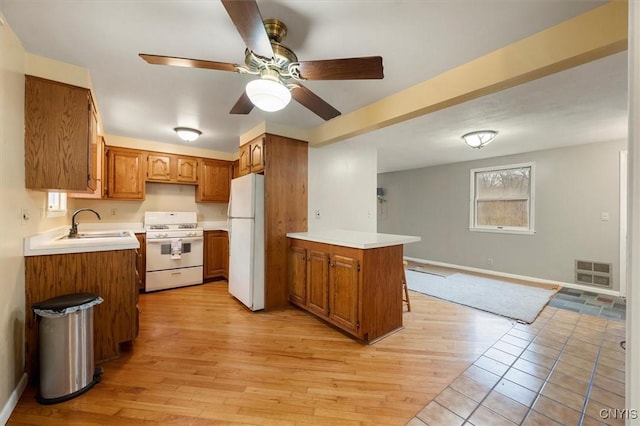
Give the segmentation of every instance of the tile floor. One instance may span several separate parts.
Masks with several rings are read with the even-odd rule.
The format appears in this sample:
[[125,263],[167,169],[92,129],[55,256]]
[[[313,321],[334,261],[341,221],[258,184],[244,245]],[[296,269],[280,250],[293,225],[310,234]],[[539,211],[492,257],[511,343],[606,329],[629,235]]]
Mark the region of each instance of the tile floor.
[[626,318],[626,299],[618,297],[603,295],[597,293],[566,288],[562,288],[549,303],[550,306],[582,313],[590,315],[600,316],[605,318],[624,321]]
[[594,309],[587,313],[547,305],[533,324],[517,324],[457,378],[407,424],[411,426],[472,425],[476,426],[523,425],[624,425],[624,420],[609,415],[615,409],[624,409],[625,353],[620,343],[625,339],[625,322],[594,315]]

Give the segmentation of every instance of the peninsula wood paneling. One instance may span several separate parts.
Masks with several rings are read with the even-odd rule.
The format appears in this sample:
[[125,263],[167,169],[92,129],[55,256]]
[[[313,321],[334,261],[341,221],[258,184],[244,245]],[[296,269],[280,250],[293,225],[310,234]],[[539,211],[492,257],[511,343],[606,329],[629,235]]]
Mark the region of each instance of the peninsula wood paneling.
[[402,245],[368,249],[360,249],[289,238],[290,250],[305,249],[308,266],[306,303],[300,303],[298,298],[290,298],[291,302],[322,319],[328,323],[341,329],[361,341],[371,343],[403,327],[402,306],[402,287],[403,249]]
[[402,306],[403,245],[393,246],[363,250],[362,268],[363,290],[360,296],[360,303],[368,308],[362,310],[362,324],[366,324],[367,329],[362,331],[372,336],[381,336],[388,332],[390,328],[399,328],[403,325]]
[[308,146],[306,142],[275,135],[267,134],[262,148],[265,182],[265,309],[281,308],[288,305],[287,267],[288,253],[288,244],[286,234],[290,232],[307,232],[308,180]]
[[136,304],[138,288],[135,272],[136,264],[136,250],[116,250],[108,251],[25,257],[25,299],[26,307],[25,348],[26,371],[33,382],[38,375],[38,321],[31,308],[33,304],[58,296],[66,294],[87,292],[96,294],[105,300],[94,308],[94,354],[96,362],[101,362],[118,356],[120,343],[134,340],[137,332],[137,313]]

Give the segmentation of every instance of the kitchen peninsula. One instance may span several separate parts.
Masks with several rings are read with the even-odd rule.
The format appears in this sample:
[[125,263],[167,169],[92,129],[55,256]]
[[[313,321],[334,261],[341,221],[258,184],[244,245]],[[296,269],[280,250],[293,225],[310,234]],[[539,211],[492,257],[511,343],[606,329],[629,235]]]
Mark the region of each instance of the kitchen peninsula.
[[290,302],[307,311],[365,343],[372,343],[402,328],[402,290],[403,244],[420,241],[421,237],[343,230],[330,230],[287,234],[289,241],[289,270],[288,282]]

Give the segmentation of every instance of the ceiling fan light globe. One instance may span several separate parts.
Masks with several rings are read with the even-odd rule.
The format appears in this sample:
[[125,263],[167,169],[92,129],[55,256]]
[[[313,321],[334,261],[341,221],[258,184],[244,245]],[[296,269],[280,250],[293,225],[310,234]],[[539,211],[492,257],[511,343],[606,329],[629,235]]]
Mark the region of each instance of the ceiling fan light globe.
[[287,106],[291,99],[291,94],[288,88],[279,82],[268,79],[257,79],[249,82],[246,87],[246,94],[254,105],[263,111],[272,112],[281,110]]

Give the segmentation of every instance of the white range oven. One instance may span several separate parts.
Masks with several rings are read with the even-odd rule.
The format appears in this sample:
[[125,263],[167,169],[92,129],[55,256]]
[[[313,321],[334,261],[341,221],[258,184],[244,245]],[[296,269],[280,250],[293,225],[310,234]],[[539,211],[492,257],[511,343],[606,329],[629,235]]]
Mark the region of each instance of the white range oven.
[[146,266],[145,291],[148,292],[203,283],[203,230],[197,227],[197,212],[144,212],[144,227],[146,231]]

